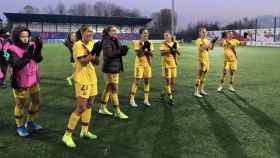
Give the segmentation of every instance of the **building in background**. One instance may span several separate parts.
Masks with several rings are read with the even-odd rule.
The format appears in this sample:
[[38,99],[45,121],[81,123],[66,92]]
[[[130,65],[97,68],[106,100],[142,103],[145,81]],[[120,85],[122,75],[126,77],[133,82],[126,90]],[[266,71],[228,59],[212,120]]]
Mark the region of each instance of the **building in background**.
[[103,30],[106,26],[110,25],[114,25],[118,27],[120,31],[118,35],[120,40],[133,40],[138,39],[139,35],[139,29],[147,25],[147,24],[153,20],[149,18],[139,18],[117,17],[109,17],[87,16],[60,15],[42,14],[34,14],[12,13],[4,13],[7,19],[8,25],[12,30],[15,27],[20,25],[28,27],[31,31],[33,35],[40,35],[44,40],[53,41],[57,41],[63,40],[66,36],[68,32],[74,32],[78,30],[82,24],[89,24],[93,26],[94,30],[94,39],[101,39]]

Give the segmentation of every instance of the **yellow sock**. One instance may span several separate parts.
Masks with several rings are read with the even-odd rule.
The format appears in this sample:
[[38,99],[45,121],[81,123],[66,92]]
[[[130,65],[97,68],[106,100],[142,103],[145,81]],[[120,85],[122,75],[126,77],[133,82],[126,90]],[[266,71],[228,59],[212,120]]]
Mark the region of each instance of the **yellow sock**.
[[138,89],[138,85],[134,82],[133,83],[131,89],[130,99],[133,100],[134,100],[136,93]]
[[150,84],[148,83],[149,84],[144,84],[144,100],[147,101],[149,100],[149,96]]
[[202,78],[201,83],[199,87],[199,91],[200,90],[204,89],[204,78],[203,80]]
[[174,98],[172,96],[171,89],[171,85],[165,85],[165,93],[170,99]]
[[86,109],[82,114],[81,117],[82,123],[82,127],[81,132],[84,133],[88,132],[89,125],[91,117],[92,108],[90,108]]
[[22,127],[23,125],[23,109],[21,108],[18,107],[20,106],[15,106],[14,112],[16,124],[17,127]]
[[74,112],[73,112],[70,117],[69,120],[67,127],[66,134],[72,135],[73,130],[75,129],[78,122],[80,120],[80,116],[79,116]]
[[220,83],[223,84],[225,80],[226,76],[227,75],[223,72],[220,79]]
[[27,117],[27,121],[34,121],[34,118],[39,109],[39,105],[34,104],[30,103],[30,104]]
[[118,94],[116,92],[112,92],[111,97],[114,107],[118,113],[118,111],[120,111],[119,105],[119,101]]
[[109,91],[106,89],[105,89],[102,95],[102,99],[101,102],[102,106],[106,106],[108,103],[110,96],[110,91]]
[[201,81],[202,80],[198,79],[196,81],[196,87],[200,87],[201,83]]

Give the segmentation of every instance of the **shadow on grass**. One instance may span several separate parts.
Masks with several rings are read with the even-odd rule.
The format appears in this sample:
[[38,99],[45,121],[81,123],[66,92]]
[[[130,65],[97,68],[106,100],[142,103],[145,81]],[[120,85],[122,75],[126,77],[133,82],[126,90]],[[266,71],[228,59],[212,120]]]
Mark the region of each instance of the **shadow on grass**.
[[[244,98],[235,92],[234,95],[237,99],[237,100],[232,97],[225,93],[223,93],[224,96],[235,105],[243,112],[252,119],[253,119],[256,124],[267,132],[271,137],[274,142],[275,140],[275,150],[279,158],[280,156],[280,125],[272,119],[264,112],[258,109],[252,105]],[[244,104],[242,105],[240,104],[236,101],[238,100],[242,102]]]
[[162,102],[163,106],[161,107],[164,108],[161,124],[160,122],[160,128],[156,134],[154,135],[156,136],[155,140],[153,144],[152,158],[161,158],[159,157],[166,158],[180,158],[182,155],[181,151],[181,147],[179,143],[179,129],[175,122],[175,116],[174,118],[173,108],[175,108],[176,107],[171,107],[167,105],[163,105],[167,103]]
[[209,121],[210,121],[212,130],[220,146],[226,153],[228,158],[245,158],[247,157],[246,153],[242,147],[240,142],[236,137],[233,130],[232,130],[230,126],[222,116],[218,113],[207,99],[208,98],[205,98],[201,99],[197,99],[201,107],[205,112],[207,116]]

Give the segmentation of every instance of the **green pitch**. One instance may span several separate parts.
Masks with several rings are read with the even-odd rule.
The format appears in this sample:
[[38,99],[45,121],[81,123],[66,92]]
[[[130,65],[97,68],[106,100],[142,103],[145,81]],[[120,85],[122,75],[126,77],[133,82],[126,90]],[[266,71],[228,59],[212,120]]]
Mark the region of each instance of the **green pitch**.
[[[98,140],[91,141],[78,139],[79,127],[75,133],[75,138],[78,148],[74,150],[66,148],[61,141],[68,118],[73,109],[74,101],[74,90],[66,85],[65,77],[71,74],[72,68],[68,61],[68,52],[62,45],[46,45],[44,49],[45,60],[41,65],[41,76],[42,106],[38,121],[45,127],[44,131],[33,135],[29,138],[21,138],[16,135],[14,123],[12,94],[10,89],[0,90],[0,158],[31,158],[35,157],[46,158],[142,158],[217,158],[230,157],[241,158],[245,157],[256,158],[269,158],[280,157],[280,67],[279,63],[280,55],[279,48],[257,48],[251,47],[238,49],[239,63],[239,68],[236,78],[236,84],[237,94],[231,93],[226,90],[218,95],[216,91],[218,78],[223,64],[223,56],[222,49],[218,47],[210,55],[211,66],[208,74],[206,88],[209,94],[207,98],[199,99],[194,98],[193,94],[197,65],[197,56],[195,47],[191,45],[184,45],[182,56],[178,59],[179,66],[175,100],[176,106],[172,108],[166,105],[159,98],[163,85],[163,81],[161,77],[160,60],[158,46],[153,61],[153,77],[151,85],[151,108],[146,108],[142,106],[138,108],[130,108],[126,101],[132,80],[134,57],[132,50],[129,55],[124,58],[126,71],[121,74],[120,89],[120,99],[122,108],[129,116],[129,120],[125,121],[101,116],[96,113],[100,96],[98,96],[90,129],[99,136]],[[141,88],[137,93],[136,102],[141,105],[143,99],[143,92]],[[99,92],[102,92],[104,83],[98,67],[99,85]]]

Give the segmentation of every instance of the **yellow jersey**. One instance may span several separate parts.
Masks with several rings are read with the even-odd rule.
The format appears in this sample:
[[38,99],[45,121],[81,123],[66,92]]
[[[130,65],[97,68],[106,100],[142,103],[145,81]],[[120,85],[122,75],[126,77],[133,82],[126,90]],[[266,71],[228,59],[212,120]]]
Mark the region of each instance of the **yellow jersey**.
[[96,84],[97,77],[96,76],[95,67],[92,62],[89,62],[87,65],[83,66],[80,62],[78,58],[83,57],[88,55],[91,50],[92,50],[94,45],[94,41],[92,40],[87,44],[84,43],[80,40],[75,43],[73,47],[73,54],[75,66],[74,74],[74,78],[75,82],[80,83],[78,84],[89,85]]
[[[143,66],[145,67],[150,66],[149,62],[146,56],[144,56],[140,57],[136,56],[135,61],[135,66]],[[144,44],[145,43],[138,41],[140,40],[137,40],[133,42],[133,47],[135,51],[140,50],[141,48]],[[154,46],[152,42],[150,41],[149,41],[151,44],[150,49],[151,47],[151,52],[155,51],[154,50]]]
[[203,39],[199,38],[196,40],[196,46],[198,49],[198,55],[199,59],[207,59],[208,57],[208,50],[201,50],[200,47],[201,45],[205,45],[209,46],[210,45],[210,41],[206,38]]
[[224,53],[225,61],[235,61],[237,60],[235,52],[235,48],[241,44],[242,43],[238,40],[236,39],[233,39],[229,40],[224,40],[223,43],[224,49]]
[[[164,68],[176,68],[177,64],[176,66],[176,60],[174,56],[170,53],[169,54],[162,56],[162,58],[161,63]],[[160,51],[169,52],[171,51],[170,48],[171,47],[173,46],[174,42],[166,43],[168,42],[165,41],[161,42],[160,47]],[[180,50],[180,46],[178,42],[177,43],[177,50]]]

